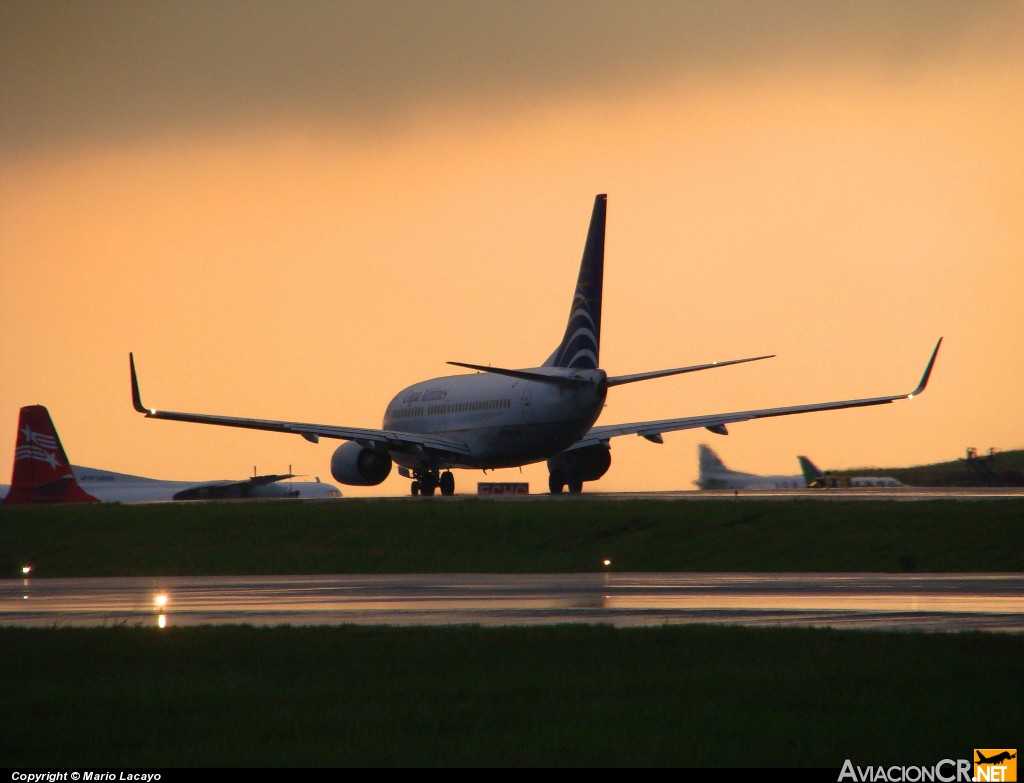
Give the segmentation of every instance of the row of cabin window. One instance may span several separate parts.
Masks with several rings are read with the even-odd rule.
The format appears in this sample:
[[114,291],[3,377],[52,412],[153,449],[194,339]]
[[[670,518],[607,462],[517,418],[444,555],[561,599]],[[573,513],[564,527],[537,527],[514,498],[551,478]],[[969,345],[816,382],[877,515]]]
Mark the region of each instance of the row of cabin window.
[[393,416],[396,418],[414,417],[423,415],[424,411],[424,407],[415,407],[417,408],[397,409],[393,411]]
[[[511,399],[491,400],[431,406],[426,410],[429,415],[445,413],[487,410],[507,409],[511,408]],[[412,417],[424,416],[424,408],[420,406],[413,408],[400,408],[393,411],[393,416],[398,419]]]
[[507,409],[511,407],[511,399],[501,399],[499,400],[491,400],[441,405],[430,406],[428,410],[428,414],[434,414],[488,410]]

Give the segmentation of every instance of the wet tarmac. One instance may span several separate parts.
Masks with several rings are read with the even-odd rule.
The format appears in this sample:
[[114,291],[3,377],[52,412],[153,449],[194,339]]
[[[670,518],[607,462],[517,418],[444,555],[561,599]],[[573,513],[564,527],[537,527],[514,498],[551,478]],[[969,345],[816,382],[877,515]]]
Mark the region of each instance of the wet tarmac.
[[580,623],[626,626],[701,623],[767,626],[808,626],[871,630],[1024,632],[1024,574],[748,574],[620,573],[610,572],[577,574],[452,574],[40,579],[0,580],[0,625],[43,627],[135,625],[166,627],[217,624],[286,625],[538,625]]

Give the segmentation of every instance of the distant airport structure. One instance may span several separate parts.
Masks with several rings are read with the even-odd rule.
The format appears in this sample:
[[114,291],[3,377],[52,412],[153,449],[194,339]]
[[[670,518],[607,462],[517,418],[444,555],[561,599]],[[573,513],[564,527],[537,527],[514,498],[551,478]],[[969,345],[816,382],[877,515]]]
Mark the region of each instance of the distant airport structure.
[[195,482],[159,480],[70,464],[48,411],[44,406],[35,405],[21,408],[11,486],[0,488],[4,504],[100,502],[150,502],[180,500],[211,500],[257,498],[338,498],[342,495],[336,486],[318,481],[291,482],[292,474],[257,476],[248,479]]
[[839,477],[820,470],[805,456],[798,457],[802,470],[802,475],[760,475],[730,470],[709,446],[702,443],[699,447],[699,477],[694,483],[701,489],[764,490],[779,489],[862,487],[899,487],[904,485],[893,477]]

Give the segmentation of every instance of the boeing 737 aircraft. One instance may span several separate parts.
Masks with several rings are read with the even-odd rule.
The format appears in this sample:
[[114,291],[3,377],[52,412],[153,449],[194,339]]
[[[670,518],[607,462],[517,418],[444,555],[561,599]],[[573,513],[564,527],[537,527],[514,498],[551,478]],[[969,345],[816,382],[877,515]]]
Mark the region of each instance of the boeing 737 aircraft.
[[451,468],[494,469],[547,461],[551,493],[580,492],[584,482],[598,480],[610,468],[610,439],[631,433],[661,444],[663,433],[703,427],[717,434],[727,434],[726,425],[753,419],[891,403],[920,394],[927,384],[941,341],[935,347],[918,387],[908,394],[612,425],[595,426],[609,389],[617,385],[771,358],[763,356],[611,377],[599,365],[606,212],[606,195],[596,196],[575,291],[562,341],[539,368],[511,369],[449,361],[477,373],[436,378],[412,385],[393,398],[386,408],[381,429],[375,429],[156,410],[142,404],[133,355],[130,359],[133,404],[137,411],[151,418],[291,433],[315,443],[322,437],[348,441],[333,451],[331,473],[340,484],[375,486],[386,480],[395,462],[401,475],[412,480],[413,495],[454,494],[455,483]]
[[340,490],[325,482],[284,482],[291,474],[259,476],[243,480],[221,480],[205,482],[170,481],[147,478],[98,469],[71,465],[47,410],[43,405],[22,407],[20,414],[12,481],[2,502],[9,504],[93,502],[149,502],[179,500],[214,500],[252,498],[324,498],[341,497]]

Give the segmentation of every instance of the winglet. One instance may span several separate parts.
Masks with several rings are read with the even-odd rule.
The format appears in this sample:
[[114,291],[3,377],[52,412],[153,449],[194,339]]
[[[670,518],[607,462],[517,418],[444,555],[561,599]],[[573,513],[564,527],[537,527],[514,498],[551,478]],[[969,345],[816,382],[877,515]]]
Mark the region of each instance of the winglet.
[[129,357],[133,404],[135,410],[146,415],[151,415],[152,411],[143,406],[140,393],[134,361],[133,355],[130,351]]
[[906,397],[910,400],[923,392],[927,385],[943,338],[940,337],[935,347],[919,384],[917,388]]

